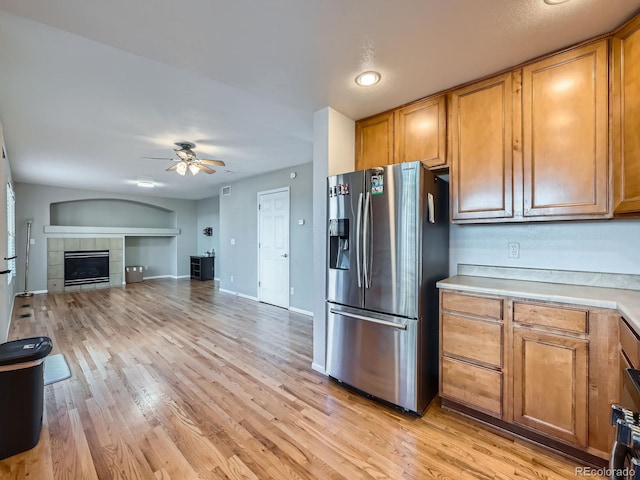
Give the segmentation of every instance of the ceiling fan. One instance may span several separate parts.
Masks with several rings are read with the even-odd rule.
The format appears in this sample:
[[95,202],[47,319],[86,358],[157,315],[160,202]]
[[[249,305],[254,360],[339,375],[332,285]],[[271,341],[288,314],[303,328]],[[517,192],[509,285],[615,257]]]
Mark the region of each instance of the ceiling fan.
[[180,141],[174,143],[178,148],[174,149],[178,158],[150,157],[142,157],[142,158],[166,160],[171,160],[177,162],[179,162],[166,169],[166,171],[174,171],[183,176],[189,171],[193,175],[197,175],[201,170],[208,174],[212,174],[216,171],[206,165],[226,166],[224,162],[220,160],[198,159],[193,149],[197,146],[193,142]]

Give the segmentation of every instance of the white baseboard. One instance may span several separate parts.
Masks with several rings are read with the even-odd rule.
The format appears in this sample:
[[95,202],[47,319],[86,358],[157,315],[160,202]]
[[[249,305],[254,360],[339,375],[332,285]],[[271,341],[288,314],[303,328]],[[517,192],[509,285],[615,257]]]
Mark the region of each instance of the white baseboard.
[[214,277],[214,281],[220,282],[221,281],[219,277]]
[[289,309],[290,311],[304,315],[311,317],[314,317],[313,312],[302,309],[300,309],[296,307],[291,307],[290,305]]
[[175,279],[178,277],[171,275],[159,275],[155,276],[147,276],[149,277],[143,276],[143,280],[160,279],[167,278],[171,278]]
[[173,278],[179,279],[186,278],[190,278],[190,275],[181,275],[179,276],[174,276]]
[[312,369],[326,376],[328,376],[327,371],[326,373],[325,367],[314,362],[312,364]]
[[238,293],[234,291],[229,290],[221,288],[219,288],[219,292],[225,293],[233,295],[237,295]]
[[237,296],[248,299],[258,302],[258,298],[257,297],[244,294],[240,293],[236,293]]

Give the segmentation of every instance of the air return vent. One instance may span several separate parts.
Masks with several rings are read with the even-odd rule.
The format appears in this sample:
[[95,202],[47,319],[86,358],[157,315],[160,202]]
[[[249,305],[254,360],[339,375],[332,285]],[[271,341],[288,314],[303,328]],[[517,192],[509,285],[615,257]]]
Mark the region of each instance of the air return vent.
[[222,196],[227,196],[231,195],[231,186],[225,186],[221,188],[222,194]]

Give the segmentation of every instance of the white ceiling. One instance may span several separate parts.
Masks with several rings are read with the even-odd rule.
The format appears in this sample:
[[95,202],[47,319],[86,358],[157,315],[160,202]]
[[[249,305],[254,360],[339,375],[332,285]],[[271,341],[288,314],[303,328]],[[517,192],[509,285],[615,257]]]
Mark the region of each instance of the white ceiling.
[[[244,177],[312,161],[312,113],[328,105],[356,120],[612,30],[640,8],[640,0],[577,0],[551,7],[539,0],[151,0],[92,2],[84,0],[0,0],[0,114],[3,121],[7,151],[15,181],[114,192],[196,199],[217,195],[220,187]],[[198,157],[222,159],[228,164],[215,174],[183,177],[163,170],[173,162],[139,158],[143,156],[173,156],[173,141],[194,141]],[[356,88],[353,78],[365,68],[382,72],[382,83],[369,89]],[[154,180],[159,188],[143,190],[135,186],[135,180]]]

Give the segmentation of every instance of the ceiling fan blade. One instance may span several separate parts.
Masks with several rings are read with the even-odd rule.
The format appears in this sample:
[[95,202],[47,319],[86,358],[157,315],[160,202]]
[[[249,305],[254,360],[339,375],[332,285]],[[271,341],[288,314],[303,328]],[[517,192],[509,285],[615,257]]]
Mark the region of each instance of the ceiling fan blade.
[[195,163],[196,167],[208,174],[212,174],[215,173],[215,170],[209,168],[203,165]]
[[139,158],[147,159],[164,160],[177,160],[175,159],[164,157],[153,157],[143,156]]
[[178,162],[177,164],[175,164],[166,169],[166,171],[175,171],[177,168],[179,164]]
[[223,161],[219,160],[200,159],[199,162],[203,164],[210,165],[225,166],[225,164]]

